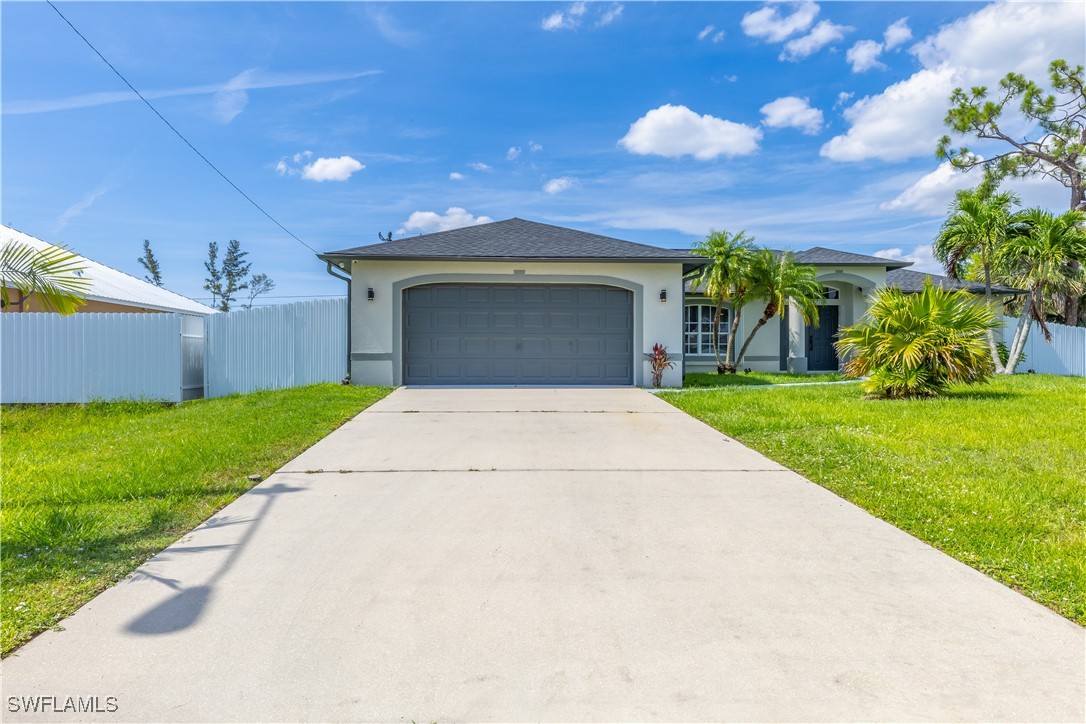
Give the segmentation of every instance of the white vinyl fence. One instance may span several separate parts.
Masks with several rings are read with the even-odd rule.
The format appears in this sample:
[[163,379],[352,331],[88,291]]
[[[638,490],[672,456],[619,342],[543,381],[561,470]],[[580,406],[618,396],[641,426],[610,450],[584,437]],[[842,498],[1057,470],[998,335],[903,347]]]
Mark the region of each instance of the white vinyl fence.
[[0,313],[0,403],[83,403],[95,400],[142,399],[176,402],[265,389],[279,389],[321,382],[340,382],[347,373],[347,299],[339,298],[264,307],[213,315],[84,313],[67,316],[43,313]]
[[339,382],[347,375],[347,299],[337,298],[263,307],[207,316],[206,321],[207,351],[206,396],[216,397],[265,389],[281,389],[323,382]]
[[[1047,343],[1038,325],[1033,322],[1026,341],[1024,362],[1018,364],[1016,371],[1021,372],[1032,370],[1037,373],[1070,376],[1086,376],[1086,327],[1073,327],[1051,323],[1046,324],[1052,336],[1052,341]],[[1009,347],[1019,319],[1003,316],[1002,338]]]
[[0,313],[0,403],[83,403],[99,399],[151,399],[179,402],[201,396],[203,385],[203,322],[200,317],[180,314],[146,314],[90,313],[65,316],[47,313]]

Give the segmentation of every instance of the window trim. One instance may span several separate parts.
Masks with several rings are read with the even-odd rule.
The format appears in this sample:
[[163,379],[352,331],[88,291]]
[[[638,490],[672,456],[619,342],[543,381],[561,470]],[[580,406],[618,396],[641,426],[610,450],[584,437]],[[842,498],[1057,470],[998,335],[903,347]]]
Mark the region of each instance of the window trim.
[[[694,300],[685,304],[683,312],[683,351],[684,357],[715,356],[712,343],[712,319],[716,311],[716,306],[710,302]],[[725,304],[723,308],[724,313],[721,323],[718,344],[722,352],[726,346],[731,322],[731,305]],[[691,308],[698,310],[695,320],[691,320],[689,316]],[[709,326],[708,331],[700,331],[707,317]],[[707,316],[703,310],[707,310]]]

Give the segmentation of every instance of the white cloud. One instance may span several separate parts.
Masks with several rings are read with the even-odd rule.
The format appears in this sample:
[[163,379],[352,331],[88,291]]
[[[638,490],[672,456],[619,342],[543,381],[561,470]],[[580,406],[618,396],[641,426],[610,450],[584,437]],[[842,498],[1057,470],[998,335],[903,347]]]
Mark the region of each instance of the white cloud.
[[[168,89],[154,89],[141,92],[143,96],[151,100],[165,98],[199,95],[216,95],[225,91],[229,93],[259,89],[287,87],[348,80],[382,73],[378,70],[357,71],[341,73],[269,73],[253,69],[239,74],[225,83],[219,83]],[[81,94],[59,99],[42,100],[4,101],[3,113],[12,115],[49,112],[82,108],[139,100],[130,90]]]
[[572,177],[560,177],[552,179],[545,184],[543,189],[546,193],[554,195],[567,190],[578,184],[578,180]]
[[912,39],[912,32],[907,23],[907,18],[902,18],[889,25],[884,33],[884,49],[891,50],[899,46]]
[[710,38],[710,41],[715,44],[721,42],[726,36],[726,32],[722,30],[717,31],[714,25],[710,24],[697,34],[697,39],[700,41]]
[[629,131],[618,143],[631,152],[642,155],[651,154],[672,157],[691,155],[700,160],[709,160],[722,156],[748,155],[755,152],[762,135],[760,129],[707,115],[699,115],[685,106],[667,104],[650,111],[631,125]]
[[624,9],[622,4],[615,2],[600,16],[596,23],[597,26],[607,26],[620,17]]
[[851,65],[853,72],[860,73],[876,68],[885,69],[885,65],[878,60],[882,53],[893,49],[908,41],[912,36],[911,30],[907,24],[907,18],[902,18],[889,25],[884,33],[884,43],[869,39],[858,41],[847,51],[846,58]]
[[775,128],[781,128],[790,127],[799,129],[809,135],[817,134],[822,127],[823,119],[823,114],[820,109],[812,108],[809,103],[809,99],[790,96],[777,99],[763,106],[760,111],[765,117],[763,121],[764,125]]
[[53,230],[55,234],[60,231],[68,225],[72,219],[76,218],[88,209],[102,196],[110,190],[110,187],[103,185],[91,191],[86,194],[78,201],[66,209],[58,218]]
[[813,2],[800,2],[791,5],[793,13],[781,16],[777,4],[768,4],[758,10],[745,14],[741,22],[742,29],[746,35],[763,39],[769,42],[779,42],[810,27],[819,12],[819,6]]
[[853,92],[850,92],[840,91],[833,106],[833,110],[837,110],[845,106],[855,95]]
[[280,176],[288,174],[291,170],[283,159],[277,162],[275,169]]
[[491,167],[487,164],[482,162],[472,162],[467,165],[474,170],[483,172],[490,171]]
[[1081,58],[1083,50],[1082,31],[1082,7],[1080,3],[1001,3],[992,4],[943,27],[914,46],[911,50],[923,67],[910,77],[891,85],[880,93],[863,98],[846,111],[845,116],[851,125],[847,132],[828,141],[821,149],[822,156],[839,161],[855,161],[875,158],[890,162],[932,154],[938,138],[947,131],[942,121],[947,112],[949,95],[955,87],[983,85],[993,89],[1007,72],[1014,71],[1038,81],[1046,80],[1048,63],[1054,58]]
[[851,26],[838,25],[828,20],[823,20],[813,27],[807,35],[788,41],[779,57],[780,60],[797,61],[810,56],[830,44],[844,39],[844,34],[853,30]]
[[429,233],[448,230],[480,224],[490,223],[494,220],[484,215],[475,216],[462,207],[450,207],[443,215],[430,211],[416,211],[412,213],[396,234],[417,233]]
[[506,160],[514,160],[520,156],[523,150],[519,147],[514,146],[510,147],[506,153]]
[[912,262],[912,266],[908,266],[909,270],[939,275],[944,275],[945,271],[938,261],[934,258],[931,245],[916,245],[909,253],[900,248],[892,248],[875,251],[873,255],[879,257],[900,261]]
[[549,31],[557,30],[566,27],[574,27],[566,18],[563,12],[559,11],[547,16],[542,20],[541,25],[542,29]]
[[245,89],[255,73],[255,69],[249,69],[242,72],[227,82],[220,91],[216,93],[214,98],[216,115],[223,123],[229,123],[244,110],[248,103],[249,99]]
[[[944,216],[952,202],[956,191],[976,186],[981,181],[981,173],[977,170],[966,172],[954,169],[947,161],[932,171],[922,175],[894,198],[879,205],[880,209],[888,211],[902,210],[933,217]],[[1000,189],[1012,191],[1021,197],[1023,207],[1039,206],[1051,208],[1064,208],[1068,201],[1068,194],[1065,188],[1057,182],[1043,177],[1029,177],[1016,179],[1007,179]]]
[[541,24],[542,29],[549,31],[554,31],[564,29],[574,29],[580,26],[581,20],[587,9],[586,3],[582,0],[574,3],[564,11],[557,11],[544,18]]
[[533,141],[529,141],[528,147],[531,152],[540,152],[544,149],[542,145]]
[[318,158],[303,168],[301,174],[304,179],[321,182],[328,181],[346,181],[354,173],[366,167],[351,156],[342,156],[335,158]]
[[422,37],[419,33],[402,27],[395,20],[386,8],[368,2],[364,7],[366,16],[385,40],[400,47],[411,48],[417,46]]
[[846,53],[846,58],[852,67],[852,71],[857,73],[864,72],[874,68],[885,69],[885,65],[878,60],[883,51],[883,44],[870,39],[857,41]]
[[466,177],[462,174],[458,172],[451,172],[449,175],[449,179],[455,181],[460,181],[465,179]]

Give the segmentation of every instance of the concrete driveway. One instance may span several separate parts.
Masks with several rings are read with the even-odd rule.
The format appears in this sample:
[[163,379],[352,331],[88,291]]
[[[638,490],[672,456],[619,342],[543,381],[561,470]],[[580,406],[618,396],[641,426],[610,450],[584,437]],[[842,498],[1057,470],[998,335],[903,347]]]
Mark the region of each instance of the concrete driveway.
[[49,715],[59,721],[384,720],[981,720],[1083,721],[1086,648],[1083,629],[877,519],[642,391],[631,389],[400,389],[338,430],[63,623],[63,631],[46,633],[3,662],[5,719],[17,722],[10,697],[93,697],[115,697],[115,713]]

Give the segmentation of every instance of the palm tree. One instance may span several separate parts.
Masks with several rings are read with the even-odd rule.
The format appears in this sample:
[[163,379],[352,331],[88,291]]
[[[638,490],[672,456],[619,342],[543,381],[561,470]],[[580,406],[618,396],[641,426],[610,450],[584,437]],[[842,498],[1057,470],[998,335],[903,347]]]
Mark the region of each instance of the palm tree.
[[[1012,221],[1011,206],[1019,203],[1019,198],[1011,192],[995,193],[997,179],[987,176],[977,188],[958,191],[945,221],[933,245],[934,256],[941,262],[951,278],[961,279],[971,261],[981,265],[985,287],[985,303],[993,307],[992,278],[995,256],[1007,237]],[[989,334],[989,349],[997,372],[1002,372],[1002,366],[994,336]]]
[[[89,281],[75,274],[84,268],[77,255],[61,247],[51,245],[40,249],[15,240],[5,241],[0,250],[0,284],[4,308],[14,305],[20,308],[27,300],[36,294],[42,309],[66,315],[73,313],[85,303],[84,295],[89,288]],[[11,290],[19,292],[19,298],[13,302],[11,298]]]
[[791,252],[778,255],[765,248],[756,254],[749,268],[749,297],[753,299],[764,299],[766,303],[763,313],[749,333],[741,348],[736,362],[737,366],[741,365],[750,344],[758,331],[772,318],[778,315],[783,318],[790,303],[797,309],[807,324],[818,324],[818,301],[823,295],[823,287],[816,279],[815,267],[797,264]]
[[[733,343],[739,312],[745,299],[743,281],[746,275],[746,269],[754,253],[753,239],[743,231],[734,234],[727,231],[711,230],[706,239],[694,246],[693,253],[713,260],[702,271],[694,283],[699,287],[704,286],[706,295],[714,301],[716,307],[713,322],[713,347],[716,357],[718,373],[735,372],[735,366],[732,362]],[[719,347],[720,325],[725,302],[730,302],[733,308],[731,331],[728,337],[725,356],[722,361]]]
[[877,291],[865,317],[858,324],[842,329],[836,346],[840,355],[848,358],[843,369],[847,377],[868,377],[860,384],[863,391],[874,396],[894,398],[931,396],[945,391],[951,383],[972,383],[985,381],[995,368],[987,350],[986,338],[997,323],[994,311],[988,306],[976,304],[971,294],[965,290],[952,291],[934,286],[929,279],[920,293],[908,294],[896,288],[882,288]]
[[1026,288],[1028,293],[1009,351],[1005,373],[1012,374],[1025,346],[1032,320],[1037,321],[1047,340],[1052,339],[1045,320],[1045,297],[1052,294],[1059,296],[1082,294],[1086,280],[1081,264],[1086,258],[1086,231],[1083,227],[1086,216],[1082,211],[1073,210],[1057,214],[1044,209],[1031,208],[1014,215],[1011,234],[999,250],[996,260],[1011,283]]

